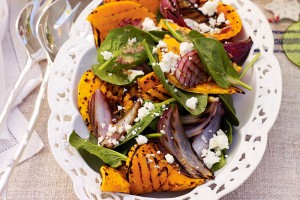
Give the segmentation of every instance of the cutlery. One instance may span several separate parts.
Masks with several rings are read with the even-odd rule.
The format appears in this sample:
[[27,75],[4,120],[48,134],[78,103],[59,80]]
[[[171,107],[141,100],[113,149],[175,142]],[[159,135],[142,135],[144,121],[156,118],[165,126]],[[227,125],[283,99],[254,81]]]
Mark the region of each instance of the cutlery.
[[[40,15],[37,21],[38,26],[36,28],[37,38],[43,50],[46,55],[48,62],[47,68],[42,82],[40,88],[35,104],[34,110],[27,129],[24,134],[23,138],[16,151],[12,159],[6,168],[4,173],[1,178],[0,183],[0,194],[2,194],[3,200],[6,200],[6,191],[9,180],[15,168],[23,153],[32,134],[35,125],[37,121],[44,98],[47,85],[48,81],[51,71],[53,62],[56,55],[61,46],[69,37],[70,28],[75,18],[75,15],[79,7],[80,3],[76,6],[70,12],[69,2],[66,0],[57,0],[50,4],[48,8]],[[30,6],[32,10],[32,3],[26,6]]]
[[16,28],[19,38],[24,46],[26,50],[27,56],[28,58],[25,66],[9,94],[8,98],[1,113],[0,118],[0,130],[4,125],[8,116],[14,101],[22,86],[23,81],[26,76],[31,69],[33,65],[46,58],[45,57],[44,54],[36,38],[33,36],[31,27],[28,22],[30,21],[30,14],[32,11],[32,3],[28,3],[21,11],[17,19]]

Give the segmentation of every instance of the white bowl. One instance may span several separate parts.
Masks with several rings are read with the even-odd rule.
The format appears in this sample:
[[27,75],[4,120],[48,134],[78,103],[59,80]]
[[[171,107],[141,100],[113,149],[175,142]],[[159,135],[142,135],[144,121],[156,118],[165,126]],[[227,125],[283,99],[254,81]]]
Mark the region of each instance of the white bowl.
[[[242,19],[244,29],[247,35],[250,35],[254,43],[246,63],[250,61],[256,51],[260,51],[262,55],[259,60],[242,80],[253,87],[253,91],[246,91],[245,95],[238,94],[234,96],[234,102],[241,125],[235,129],[234,141],[228,154],[227,165],[217,172],[215,180],[211,181],[192,190],[181,192],[168,192],[148,194],[137,199],[169,198],[176,199],[183,199],[187,198],[201,200],[206,199],[213,200],[221,197],[237,188],[248,178],[258,165],[265,151],[268,133],[275,121],[280,107],[282,91],[282,83],[280,67],[273,53],[273,35],[268,22],[259,9],[251,1],[226,0],[237,9]],[[90,23],[85,20],[88,15],[96,6],[100,4],[102,0],[94,0],[80,15],[73,28],[73,33],[71,37],[60,50],[56,58],[48,87],[48,99],[51,111],[48,126],[48,136],[52,152],[57,161],[71,178],[73,182],[75,192],[80,199],[100,199],[108,197],[119,200],[121,195],[124,200],[134,199],[138,196],[130,195],[109,193],[102,193],[99,188],[101,180],[100,175],[90,168],[75,149],[68,144],[68,137],[74,129],[82,137],[88,137],[88,131],[77,108],[77,85],[82,74],[96,62],[96,53]]]

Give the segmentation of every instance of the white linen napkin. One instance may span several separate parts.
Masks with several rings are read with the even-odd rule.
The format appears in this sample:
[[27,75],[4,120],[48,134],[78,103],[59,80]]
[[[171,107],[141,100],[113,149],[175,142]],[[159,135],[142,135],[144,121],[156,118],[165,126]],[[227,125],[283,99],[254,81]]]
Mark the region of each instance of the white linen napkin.
[[[17,79],[26,62],[27,58],[26,52],[19,39],[15,29],[15,25],[18,14],[28,1],[26,0],[0,0],[0,111],[2,111],[5,101],[8,96],[9,92]],[[27,76],[20,94],[19,94],[14,103],[14,107],[11,112],[6,122],[6,125],[0,131],[0,173],[2,173],[16,150],[20,141],[21,141],[24,133],[28,125],[28,121],[22,114],[16,106],[37,86],[38,86],[42,79],[42,74],[38,63],[36,64]],[[31,157],[41,150],[45,146],[35,131],[34,132],[22,157],[20,161],[21,162]]]

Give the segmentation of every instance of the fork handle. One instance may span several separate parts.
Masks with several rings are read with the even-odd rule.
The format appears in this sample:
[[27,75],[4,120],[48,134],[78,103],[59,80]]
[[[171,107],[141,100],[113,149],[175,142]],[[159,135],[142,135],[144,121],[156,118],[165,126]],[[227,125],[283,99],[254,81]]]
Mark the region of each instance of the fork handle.
[[19,77],[18,78],[9,95],[5,105],[4,106],[2,113],[1,111],[0,120],[0,131],[4,125],[9,114],[11,110],[11,108],[16,97],[22,87],[22,85],[23,81],[30,70],[35,62],[33,60],[31,57],[28,57],[26,64]]
[[41,85],[39,91],[37,98],[35,102],[34,110],[30,119],[29,124],[25,132],[21,142],[18,147],[11,160],[5,170],[1,178],[0,183],[0,194],[4,193],[15,168],[19,161],[24,151],[33,132],[36,123],[40,113],[41,107],[43,103],[45,96],[47,85],[53,63],[50,61],[48,61],[48,65]]

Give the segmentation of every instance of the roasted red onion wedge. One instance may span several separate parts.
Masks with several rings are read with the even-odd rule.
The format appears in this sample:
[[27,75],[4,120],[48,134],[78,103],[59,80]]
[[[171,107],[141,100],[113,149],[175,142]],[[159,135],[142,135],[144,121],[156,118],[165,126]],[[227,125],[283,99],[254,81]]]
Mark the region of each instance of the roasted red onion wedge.
[[234,62],[239,66],[243,65],[243,64],[247,58],[248,55],[251,49],[253,43],[251,38],[249,37],[248,39],[240,41],[234,42],[225,42],[223,45],[229,56],[233,63]]
[[199,159],[192,148],[190,143],[187,138],[180,120],[177,106],[174,107],[164,111],[164,112],[158,126],[158,131],[164,130],[165,134],[159,139],[159,145],[163,150],[168,152],[174,156],[184,170],[190,177],[195,178],[214,179],[214,175],[212,173],[204,164],[201,159]]
[[209,144],[209,141],[213,136],[219,130],[220,126],[220,124],[223,114],[222,106],[220,102],[218,100],[215,107],[215,108],[213,112],[215,113],[210,123],[203,131],[203,132],[195,137],[194,138],[192,145],[193,148],[197,154],[200,159],[201,157],[202,151],[203,149],[207,149]]
[[[217,109],[216,109],[218,105],[219,101],[217,98],[213,98],[213,99],[216,99],[211,103],[209,105],[204,112],[206,116],[206,119],[201,123],[197,125],[192,126],[188,126],[184,127],[185,131],[186,134],[188,138],[191,138],[200,134],[207,128],[213,119],[216,114]],[[212,98],[211,96],[210,99],[212,99]]]
[[140,28],[142,28],[142,18],[133,19],[131,18],[126,18],[122,20],[119,24],[120,27],[123,27],[129,25],[134,26]]
[[180,26],[184,27],[188,27],[187,26],[183,19],[181,14],[180,14],[178,6],[176,0],[161,0],[160,5],[160,11],[163,16],[167,19],[171,19],[172,20]]
[[100,90],[101,89],[97,89],[90,99],[89,104],[88,110],[94,135],[98,138],[102,136],[105,139],[106,135],[108,129],[108,125],[112,123],[112,112],[110,108],[110,106],[106,97]]
[[[177,0],[177,3],[180,13],[183,17],[185,19],[187,18],[197,22],[198,23],[203,23],[208,22],[208,17],[203,14],[198,8],[198,7],[202,7],[202,5],[208,0],[199,0],[201,1],[193,0]],[[195,4],[197,4],[197,5],[195,8]]]
[[202,63],[200,59],[196,50],[194,50],[189,52],[181,58],[175,71],[175,76],[178,81],[184,86],[182,87],[189,88],[193,87],[196,85],[205,82],[207,82],[209,78],[209,75],[204,71]]
[[126,112],[124,117],[121,119],[115,124],[112,126],[116,127],[116,131],[108,134],[107,135],[101,142],[100,145],[109,148],[113,148],[114,146],[113,141],[118,141],[122,135],[123,135],[126,133],[125,126],[128,125],[132,125],[138,113],[138,109],[141,107],[141,103],[140,101],[136,101],[134,105]]

